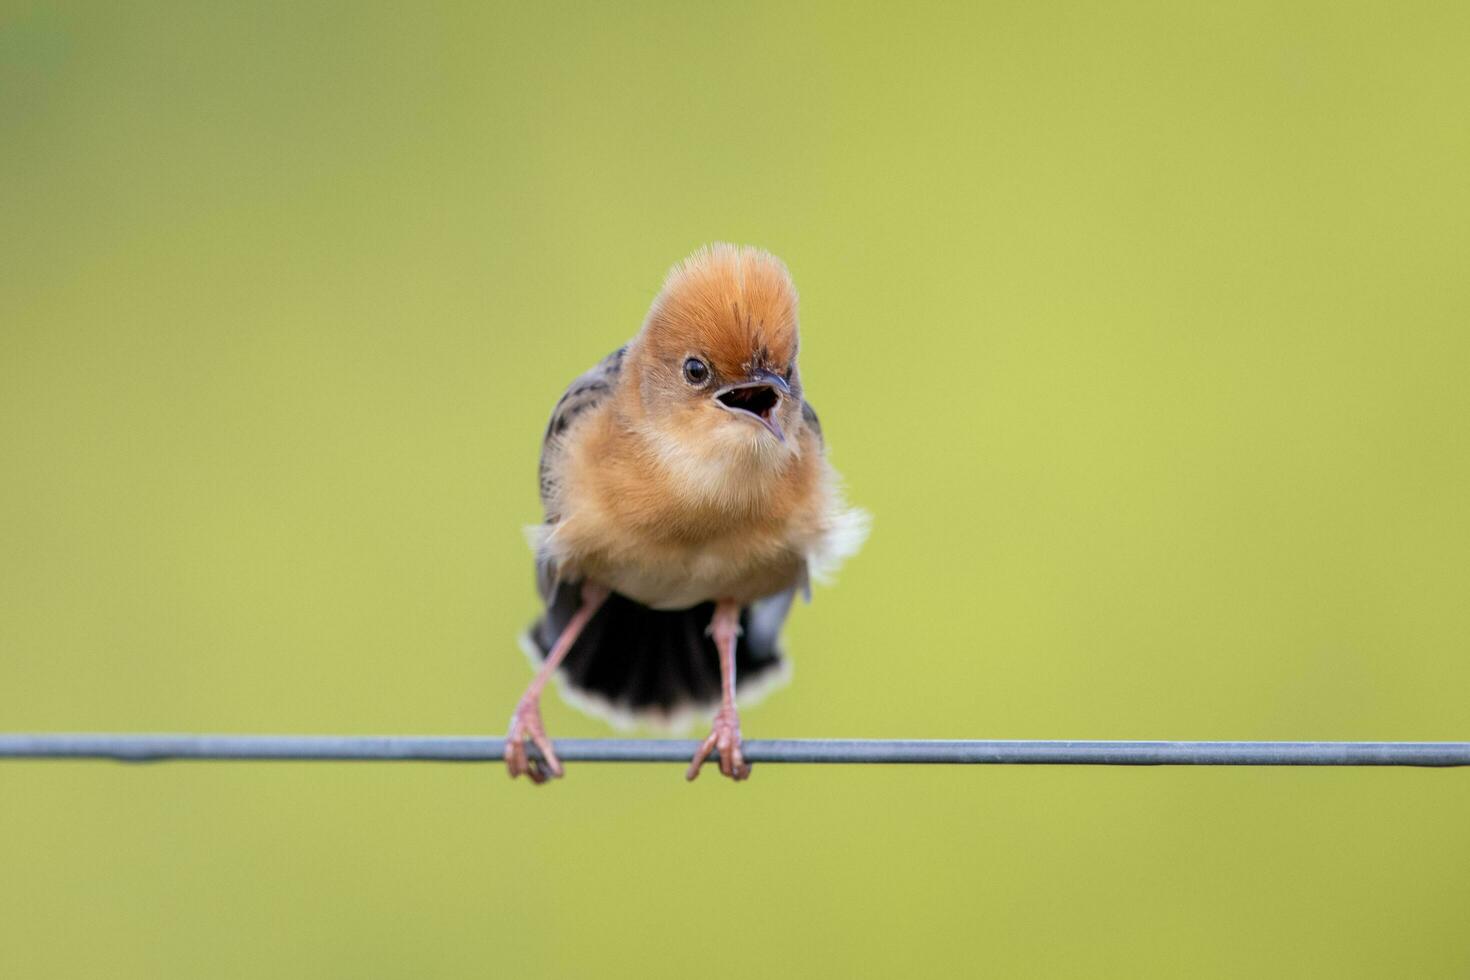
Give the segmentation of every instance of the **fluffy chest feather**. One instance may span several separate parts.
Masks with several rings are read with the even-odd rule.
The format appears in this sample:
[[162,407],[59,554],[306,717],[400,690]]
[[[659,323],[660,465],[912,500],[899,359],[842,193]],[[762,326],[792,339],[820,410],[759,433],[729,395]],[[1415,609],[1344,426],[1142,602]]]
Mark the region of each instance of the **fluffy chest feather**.
[[565,454],[559,474],[561,520],[551,528],[542,548],[571,576],[589,576],[653,608],[683,608],[705,600],[727,598],[747,602],[791,588],[802,580],[809,558],[822,552],[833,528],[834,506],[830,473],[815,438],[803,432],[798,452],[763,455],[758,444],[709,445],[701,451],[640,436],[601,420]]

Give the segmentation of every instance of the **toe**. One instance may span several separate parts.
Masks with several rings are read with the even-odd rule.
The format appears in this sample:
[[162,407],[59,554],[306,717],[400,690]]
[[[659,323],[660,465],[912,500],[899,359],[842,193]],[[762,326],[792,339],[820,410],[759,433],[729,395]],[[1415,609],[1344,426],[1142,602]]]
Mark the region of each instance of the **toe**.
[[701,745],[695,754],[686,772],[686,780],[691,781],[697,778],[702,766],[715,746],[716,736],[712,733]]
[[552,776],[559,777],[563,776],[563,769],[556,755],[550,740],[543,732],[537,731],[532,736],[534,743],[541,754],[541,767]]
[[732,759],[733,778],[737,781],[743,781],[749,778],[750,770],[750,766],[745,762],[741,745],[738,741],[732,748],[733,761]]

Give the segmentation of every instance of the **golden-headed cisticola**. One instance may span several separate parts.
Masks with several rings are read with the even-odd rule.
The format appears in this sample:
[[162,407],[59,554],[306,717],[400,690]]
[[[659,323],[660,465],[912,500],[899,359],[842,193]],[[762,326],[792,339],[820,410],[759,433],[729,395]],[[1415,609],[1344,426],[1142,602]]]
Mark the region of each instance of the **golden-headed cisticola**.
[[[504,753],[509,772],[540,783],[563,772],[541,722],[538,699],[551,675],[558,674],[569,701],[604,718],[674,723],[714,711],[712,730],[686,772],[692,780],[711,753],[718,752],[720,772],[738,781],[747,777],[735,699],[785,676],[779,634],[795,596],[857,549],[866,533],[867,515],[846,505],[826,454],[821,425],[804,395],[798,364],[797,294],[785,265],[758,248],[716,245],[699,250],[672,269],[637,335],[571,384],[557,403],[545,433],[540,460],[540,492],[546,519],[532,530],[538,587],[546,609],[524,638],[540,669],[514,711]],[[542,758],[528,756],[526,740],[534,742]]]

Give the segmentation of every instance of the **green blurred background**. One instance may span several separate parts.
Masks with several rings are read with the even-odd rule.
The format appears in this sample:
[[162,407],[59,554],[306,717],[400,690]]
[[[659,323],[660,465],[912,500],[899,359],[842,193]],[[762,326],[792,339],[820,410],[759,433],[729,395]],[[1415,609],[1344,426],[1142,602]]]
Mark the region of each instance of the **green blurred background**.
[[[536,610],[522,526],[539,518],[534,468],[543,424],[564,383],[635,331],[669,264],[710,239],[760,244],[787,259],[803,295],[804,375],[853,500],[875,515],[869,546],[789,624],[794,683],[745,715],[747,736],[1078,738],[1459,739],[1469,738],[1470,338],[1470,9],[1461,4],[827,6],[20,5],[0,17],[0,729],[499,734],[530,672],[513,639]],[[0,976],[18,977],[910,975],[1460,977],[1470,975],[1470,772],[759,767],[751,784],[685,783],[677,766],[571,766],[563,783],[535,791],[493,766],[11,763],[0,766]],[[562,737],[608,732],[551,698],[546,721]]]

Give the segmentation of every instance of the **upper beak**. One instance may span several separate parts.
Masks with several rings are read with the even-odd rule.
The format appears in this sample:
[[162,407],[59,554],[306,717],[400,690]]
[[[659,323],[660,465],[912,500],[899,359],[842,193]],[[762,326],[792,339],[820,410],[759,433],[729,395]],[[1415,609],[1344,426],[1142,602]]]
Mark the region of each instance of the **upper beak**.
[[737,414],[747,416],[761,424],[781,442],[786,440],[776,416],[776,410],[782,397],[791,395],[789,384],[783,377],[770,371],[758,370],[751,372],[746,381],[724,386],[713,393],[713,398],[720,407]]

